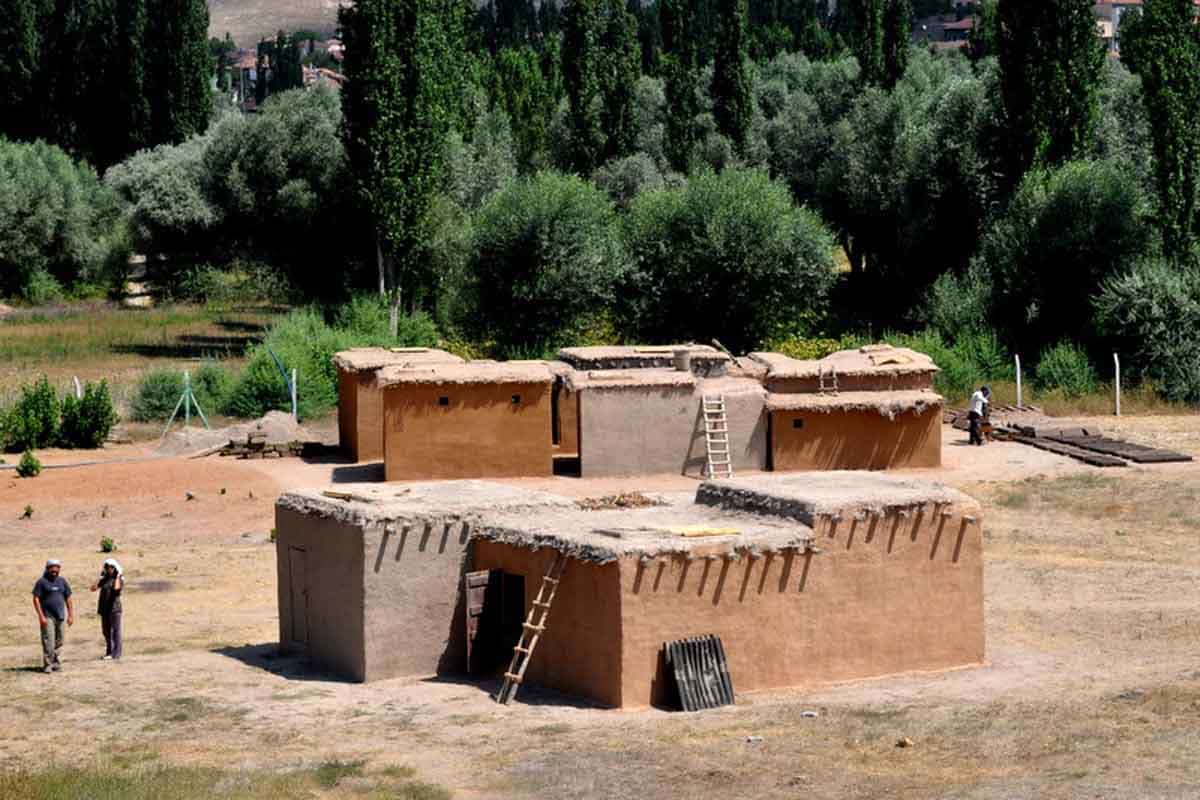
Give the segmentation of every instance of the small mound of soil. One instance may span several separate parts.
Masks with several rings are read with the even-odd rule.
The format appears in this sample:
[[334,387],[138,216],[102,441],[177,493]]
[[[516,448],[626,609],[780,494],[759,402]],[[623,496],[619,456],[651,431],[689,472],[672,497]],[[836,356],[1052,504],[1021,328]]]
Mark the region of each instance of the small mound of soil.
[[316,438],[284,412],[271,410],[263,417],[257,420],[217,429],[209,429],[194,427],[169,433],[155,451],[164,455],[185,455],[223,446],[232,441],[245,442],[247,435],[252,432],[265,432],[267,443],[272,444],[315,440]]

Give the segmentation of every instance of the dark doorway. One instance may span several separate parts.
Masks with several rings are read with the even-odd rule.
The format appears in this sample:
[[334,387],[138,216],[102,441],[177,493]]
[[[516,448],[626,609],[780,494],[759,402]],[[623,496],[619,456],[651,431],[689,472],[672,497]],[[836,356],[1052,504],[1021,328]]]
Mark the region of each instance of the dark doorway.
[[508,665],[521,634],[525,615],[525,576],[495,570],[468,572],[463,580],[466,597],[467,670],[470,674],[486,676],[495,674]]

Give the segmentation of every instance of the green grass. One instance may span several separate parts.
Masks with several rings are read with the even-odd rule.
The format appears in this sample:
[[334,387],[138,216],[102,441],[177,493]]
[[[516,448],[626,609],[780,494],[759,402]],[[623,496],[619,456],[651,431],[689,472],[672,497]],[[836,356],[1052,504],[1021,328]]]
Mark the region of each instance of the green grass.
[[[0,798],[15,800],[205,800],[216,796],[226,800],[305,800],[322,796],[344,776],[364,777],[363,761],[330,761],[306,769],[283,771],[253,770],[228,770],[205,767],[179,767],[146,763],[118,769],[109,764],[80,768],[54,766],[41,771],[15,770],[0,772]],[[366,787],[368,793],[355,796],[398,800],[449,800],[453,795],[443,787],[414,779],[415,771],[406,767],[390,767],[377,774],[365,776],[372,786]]]

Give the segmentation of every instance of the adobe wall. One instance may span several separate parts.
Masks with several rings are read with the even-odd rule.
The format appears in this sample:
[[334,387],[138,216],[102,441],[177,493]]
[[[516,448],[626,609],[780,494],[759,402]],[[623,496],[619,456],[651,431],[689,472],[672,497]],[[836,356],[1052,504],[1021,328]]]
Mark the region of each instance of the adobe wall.
[[[702,476],[707,460],[703,418],[701,410],[702,387],[682,386],[634,386],[588,387],[579,392],[579,439],[581,474],[584,478],[604,476],[648,474],[684,474]],[[768,451],[764,391],[755,383],[751,389],[724,393],[730,434],[731,461],[735,470],[765,470]]]
[[[839,392],[860,391],[875,391],[932,389],[934,372],[917,372],[906,374],[863,375],[837,375],[837,387]],[[820,380],[816,377],[796,378],[768,376],[765,380],[766,389],[772,393],[817,393],[820,389]],[[826,373],[826,381],[830,382],[829,373]]]
[[[942,415],[940,406],[929,408],[921,413],[909,412],[898,414],[893,420],[871,410],[819,412],[778,410],[770,412],[770,429],[772,469],[777,471],[840,470],[862,469],[875,470],[914,467],[938,467],[941,462]],[[793,427],[796,420],[801,420],[802,428]]]
[[363,529],[362,574],[365,680],[379,680],[402,676],[426,676],[464,672],[466,664],[464,600],[461,589],[469,558],[470,523],[459,516],[415,518]]
[[[293,607],[293,598],[307,593],[307,620],[308,642],[305,649],[314,666],[356,680],[366,680],[367,672],[363,635],[363,538],[361,530],[356,526],[335,520],[276,507],[276,547],[281,651],[301,650],[292,641],[293,614],[299,611]],[[293,591],[289,552],[292,547],[303,548],[306,573],[300,591]]]
[[556,455],[566,456],[571,455],[579,455],[579,393],[572,391],[564,385],[560,387],[559,408],[559,419],[560,443],[555,451]]
[[[546,476],[552,474],[551,384],[511,384],[404,384],[384,389],[385,473],[387,481],[495,477]],[[511,396],[520,395],[521,403],[513,405]],[[440,396],[448,398],[448,405],[439,405]]]
[[375,386],[373,371],[355,372],[338,369],[338,402],[339,446],[348,457],[357,462],[378,461],[383,459],[383,391]]
[[[617,563],[597,564],[571,559],[564,572],[547,621],[547,630],[536,647],[526,675],[527,682],[590,699],[602,705],[616,707],[621,705],[621,645],[620,578]],[[535,550],[487,540],[475,540],[473,548],[473,570],[498,569],[525,577],[525,610],[527,615],[541,584],[541,579],[552,563],[555,552],[546,548]]]
[[932,504],[921,512],[904,517],[897,513],[819,526],[816,544],[820,552],[801,555],[793,551],[750,559],[663,557],[642,562],[635,558],[620,559],[622,650],[621,707],[638,707],[669,702],[674,695],[660,661],[665,641],[712,633],[722,638],[735,692],[803,686],[917,670],[934,670],[982,663],[984,656],[982,525],[959,514],[978,515],[975,509],[944,518]]

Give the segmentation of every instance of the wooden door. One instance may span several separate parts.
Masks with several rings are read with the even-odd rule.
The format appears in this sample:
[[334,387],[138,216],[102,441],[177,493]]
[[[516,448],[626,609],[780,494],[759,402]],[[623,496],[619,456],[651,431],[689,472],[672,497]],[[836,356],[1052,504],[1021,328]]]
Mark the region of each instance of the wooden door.
[[466,636],[467,670],[470,674],[480,670],[480,650],[485,649],[485,641],[479,639],[481,627],[486,631],[484,616],[488,609],[488,587],[492,579],[492,571],[485,570],[465,573],[464,588],[466,616]]
[[306,562],[306,549],[292,545],[289,549],[289,579],[291,606],[291,626],[290,635],[293,642],[308,644],[308,592]]

